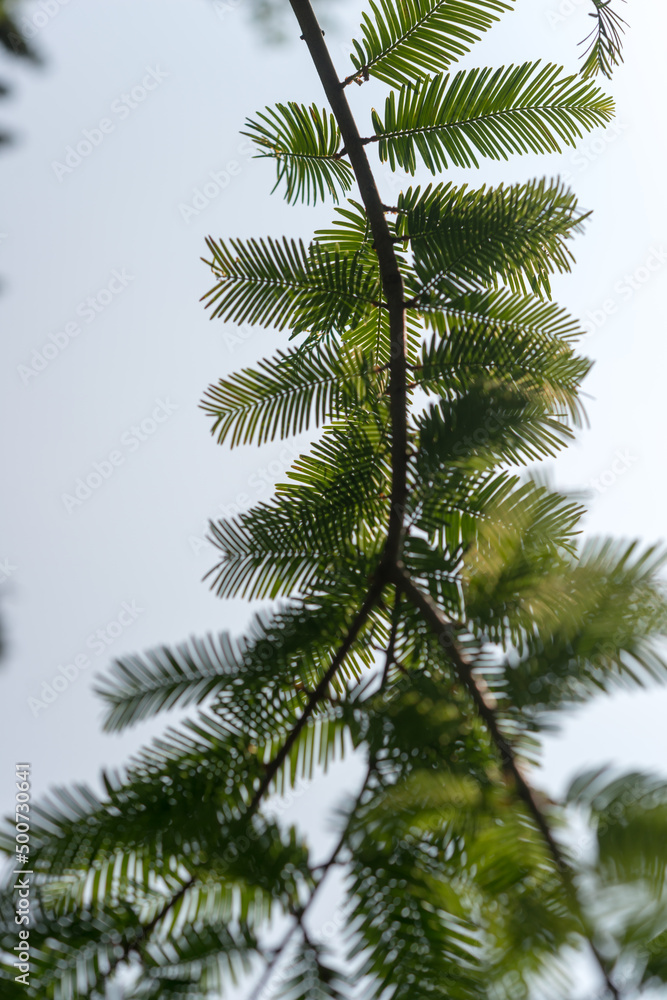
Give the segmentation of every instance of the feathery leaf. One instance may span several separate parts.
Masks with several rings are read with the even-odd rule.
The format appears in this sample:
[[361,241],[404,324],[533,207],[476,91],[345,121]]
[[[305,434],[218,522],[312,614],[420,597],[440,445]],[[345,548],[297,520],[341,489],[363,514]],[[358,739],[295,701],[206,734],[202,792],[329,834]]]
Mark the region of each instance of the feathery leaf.
[[339,191],[346,192],[351,188],[353,175],[349,163],[336,156],[341,147],[341,137],[333,114],[321,111],[313,104],[309,108],[291,101],[288,105],[280,104],[257,114],[259,121],[247,120],[247,131],[240,133],[252,139],[262,151],[257,156],[274,158],[277,162],[277,178],[274,191],[284,179],[286,185],[285,198],[292,203],[302,201],[315,204],[319,200],[325,200],[327,194],[337,201]]
[[316,428],[326,421],[350,415],[364,405],[365,397],[374,398],[387,380],[383,373],[374,373],[359,352],[339,350],[317,341],[309,351],[278,352],[274,359],[260,361],[257,369],[246,369],[209,387],[201,406],[214,420],[212,431],[220,445],[229,439],[230,447],[253,442],[260,444],[308,430],[313,424]]
[[387,97],[383,117],[373,111],[373,122],[381,160],[415,174],[418,155],[429,170],[434,173],[451,165],[463,167],[479,166],[478,156],[504,161],[513,153],[543,153],[560,152],[562,146],[573,146],[584,132],[609,122],[613,114],[613,102],[589,82],[575,76],[566,76],[555,64],[527,63],[498,69],[476,69],[425,79],[413,87],[405,87]]
[[623,62],[622,51],[622,37],[626,23],[611,6],[617,0],[591,0],[595,9],[590,15],[595,21],[594,27],[582,44],[588,46],[583,55],[584,61],[580,72],[583,77],[588,78],[601,74],[611,79],[614,69]]
[[392,86],[413,83],[428,74],[438,73],[469,51],[472,46],[504,12],[512,9],[511,3],[495,0],[404,0],[399,4],[386,0],[370,0],[371,15],[364,13],[362,19],[362,42],[353,41],[354,51],[350,57],[357,72],[352,77],[358,81],[373,76]]
[[218,281],[203,297],[208,307],[214,306],[210,317],[251,325],[274,326],[281,330],[290,325],[294,334],[312,329],[321,334],[344,330],[369,315],[372,310],[380,305],[380,284],[378,270],[370,269],[354,254],[331,253],[313,244],[308,251],[302,241],[247,240],[215,241],[208,237],[207,243],[212,256],[207,262]]
[[432,289],[452,296],[493,286],[500,278],[512,291],[525,293],[528,285],[535,294],[550,294],[549,274],[570,272],[572,257],[566,242],[580,230],[586,215],[578,211],[576,196],[561,183],[542,180],[508,187],[473,189],[448,184],[407,191],[399,197],[397,233],[410,241],[415,257],[415,270],[422,287],[415,298],[427,300]]

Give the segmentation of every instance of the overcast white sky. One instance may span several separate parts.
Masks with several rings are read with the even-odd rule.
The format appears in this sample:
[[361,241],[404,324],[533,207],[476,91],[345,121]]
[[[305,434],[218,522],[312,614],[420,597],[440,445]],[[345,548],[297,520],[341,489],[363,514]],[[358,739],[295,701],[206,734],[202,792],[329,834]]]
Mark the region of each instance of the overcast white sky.
[[[272,352],[282,340],[269,331],[242,334],[209,320],[197,298],[207,289],[208,273],[200,261],[206,235],[308,235],[330,218],[329,207],[291,209],[271,191],[273,166],[251,159],[239,132],[245,116],[277,100],[324,101],[302,42],[275,49],[262,47],[240,9],[253,0],[72,0],[47,19],[38,15],[34,43],[48,60],[42,71],[3,61],[17,89],[0,111],[21,141],[0,156],[3,202],[0,217],[0,272],[5,278],[0,302],[5,360],[0,375],[3,418],[0,571],[4,576],[1,608],[11,648],[1,669],[0,793],[9,805],[15,760],[30,760],[37,793],[55,782],[95,779],[101,765],[120,763],[163,722],[116,737],[102,735],[91,681],[115,656],[227,627],[237,632],[250,612],[243,602],[219,602],[201,581],[215,557],[202,543],[205,521],[233,503],[266,498],[292,457],[284,445],[230,452],[215,445],[197,404],[208,382]],[[598,362],[586,386],[592,427],[554,467],[558,484],[592,489],[589,531],[655,541],[667,535],[664,456],[665,284],[667,273],[667,200],[664,194],[664,48],[667,14],[659,4],[629,0],[626,63],[608,88],[617,99],[617,125],[584,140],[580,153],[488,165],[465,179],[475,184],[567,173],[584,206],[596,210],[585,237],[576,240],[576,273],[557,283],[558,299],[592,324],[586,349]],[[582,765],[611,761],[661,769],[665,760],[667,691],[604,699],[573,717],[560,737],[548,743],[542,782],[556,793]],[[581,0],[519,0],[516,11],[478,46],[468,64],[499,64],[541,56],[576,68],[576,42],[588,31],[588,4]],[[338,33],[327,33],[340,73],[349,72],[345,40],[359,22],[359,0],[340,0]],[[47,709],[32,712],[29,700],[79,655],[90,663]],[[109,476],[82,503],[64,499],[99,463]],[[98,144],[65,172],[66,149],[84,139],[85,129]],[[351,93],[358,111],[380,100],[381,87]],[[24,9],[33,19],[42,8],[33,2]]]

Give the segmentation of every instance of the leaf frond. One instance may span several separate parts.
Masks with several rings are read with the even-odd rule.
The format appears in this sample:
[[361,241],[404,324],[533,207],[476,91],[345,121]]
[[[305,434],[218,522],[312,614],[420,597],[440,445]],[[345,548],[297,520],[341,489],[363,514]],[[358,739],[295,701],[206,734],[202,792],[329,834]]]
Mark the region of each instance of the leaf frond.
[[[417,384],[427,392],[452,398],[466,392],[485,379],[514,386],[518,390],[538,391],[543,397],[546,409],[567,414],[576,427],[584,423],[585,415],[579,395],[580,386],[590,369],[590,361],[575,354],[570,343],[559,334],[569,317],[555,306],[545,314],[535,310],[542,327],[541,335],[535,329],[526,329],[521,316],[515,324],[498,322],[494,317],[469,316],[456,312],[443,312],[438,319],[443,332],[434,336],[423,345],[414,377]],[[509,305],[521,308],[521,302],[511,298],[492,304]]]
[[506,161],[511,154],[560,152],[563,145],[572,147],[584,132],[609,122],[613,115],[613,102],[587,80],[567,75],[555,64],[527,63],[515,66],[461,71],[454,76],[435,76],[390,94],[386,100],[383,117],[373,111],[373,123],[381,160],[415,174],[418,157],[433,174],[451,165],[468,168],[479,165],[479,157]]
[[622,49],[622,39],[626,23],[612,7],[616,0],[591,0],[595,10],[590,15],[596,24],[581,45],[588,45],[582,57],[584,61],[580,72],[585,79],[601,74],[610,79],[615,68],[623,62]]
[[364,13],[361,26],[362,41],[354,41],[351,59],[356,71],[354,77],[357,81],[374,77],[392,86],[415,83],[424,76],[440,72],[467,52],[504,12],[512,9],[511,3],[495,0],[404,0],[399,5],[389,0],[370,0],[370,13]]
[[579,212],[576,196],[559,181],[534,180],[524,184],[476,190],[449,184],[407,191],[399,197],[398,233],[410,240],[415,259],[415,270],[423,288],[417,292],[417,302],[427,300],[431,291],[452,296],[492,287],[500,280],[516,293],[550,294],[549,274],[570,272],[573,258],[567,243],[575,233],[581,232],[586,214]]
[[271,157],[277,161],[277,178],[275,188],[285,182],[285,197],[292,205],[298,201],[315,204],[329,196],[336,202],[340,191],[344,193],[351,189],[353,176],[350,164],[337,156],[341,148],[341,136],[333,114],[322,111],[314,105],[308,107],[292,102],[286,105],[280,103],[259,113],[256,120],[249,119],[246,123],[247,131],[240,133],[251,139],[260,149],[259,157]]
[[172,650],[164,646],[140,656],[134,655],[116,660],[110,670],[100,677],[96,692],[108,705],[105,721],[105,730],[114,731],[124,728],[158,713],[179,706],[199,704],[229,682],[230,675],[237,674],[245,652],[245,642],[233,640],[226,631],[215,636],[209,635],[202,640],[194,637]]
[[273,597],[318,586],[326,579],[332,579],[348,559],[360,566],[377,551],[381,541],[378,533],[386,515],[389,492],[388,444],[383,422],[351,423],[330,427],[310,455],[298,460],[288,474],[291,482],[278,487],[276,501],[263,503],[234,519],[212,524],[212,540],[224,556],[214,569],[212,586],[219,596]]
[[329,252],[314,244],[307,249],[301,240],[232,240],[228,243],[207,238],[211,259],[206,261],[216,278],[216,284],[203,297],[208,308],[212,307],[211,317],[249,325],[274,326],[280,330],[290,326],[294,335],[311,330],[324,334],[343,330],[364,318],[381,305],[379,273],[359,259],[357,255]]
[[361,351],[338,349],[318,341],[308,351],[296,350],[280,352],[272,359],[261,361],[255,369],[248,368],[209,387],[200,406],[213,419],[212,434],[217,436],[218,445],[228,441],[231,448],[240,444],[263,443],[307,431],[311,426],[320,427],[325,421],[351,415],[383,389],[386,378],[382,372],[373,373],[373,365],[366,362]]

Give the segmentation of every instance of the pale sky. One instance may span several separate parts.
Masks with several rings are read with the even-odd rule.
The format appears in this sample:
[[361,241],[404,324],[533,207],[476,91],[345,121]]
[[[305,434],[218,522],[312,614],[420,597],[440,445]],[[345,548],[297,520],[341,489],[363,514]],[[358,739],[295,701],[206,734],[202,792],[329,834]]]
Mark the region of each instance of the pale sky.
[[[1,802],[11,803],[14,761],[31,760],[35,793],[57,783],[95,779],[101,766],[118,764],[166,722],[162,720],[115,737],[103,735],[91,681],[115,656],[226,628],[237,632],[251,612],[242,601],[219,602],[200,581],[216,557],[202,542],[206,521],[234,505],[269,498],[269,485],[282,477],[294,454],[291,442],[230,452],[215,445],[197,402],[210,381],[272,353],[286,339],[266,330],[240,331],[209,320],[198,298],[208,288],[209,273],[200,260],[205,236],[308,235],[330,219],[331,206],[293,209],[273,194],[273,165],[252,159],[240,132],[244,118],[276,100],[324,101],[303,42],[271,49],[262,46],[240,9],[253,0],[72,0],[45,21],[38,2],[24,8],[39,25],[33,41],[47,59],[43,71],[3,61],[16,93],[0,110],[21,141],[1,154],[0,272],[5,280],[0,302],[5,360],[0,375],[3,416],[0,575],[9,651],[1,670]],[[606,88],[617,98],[617,123],[560,156],[518,158],[454,176],[476,185],[562,173],[595,215],[575,245],[576,273],[556,282],[558,300],[590,324],[584,348],[597,362],[586,388],[591,426],[552,468],[557,484],[592,490],[587,531],[655,542],[667,536],[664,397],[667,212],[664,184],[667,143],[663,121],[666,11],[643,0],[629,0],[625,64]],[[547,743],[541,783],[557,794],[579,768],[603,762],[665,769],[667,690],[598,700],[572,717],[560,736]],[[577,41],[589,30],[588,3],[578,0],[523,0],[468,57],[469,66],[543,58],[576,68]],[[349,71],[346,39],[359,22],[359,0],[340,0],[339,32],[326,34],[341,75]],[[48,708],[31,710],[44,688],[71,663],[77,676]],[[367,106],[379,102],[383,88],[372,84],[351,94],[365,128]],[[77,482],[96,471],[101,482],[86,498]],[[295,811],[307,824],[313,801],[300,797]],[[78,162],[67,151],[84,140],[91,148]],[[393,190],[386,169],[380,172],[382,190]],[[351,772],[341,769],[336,780],[344,788]]]

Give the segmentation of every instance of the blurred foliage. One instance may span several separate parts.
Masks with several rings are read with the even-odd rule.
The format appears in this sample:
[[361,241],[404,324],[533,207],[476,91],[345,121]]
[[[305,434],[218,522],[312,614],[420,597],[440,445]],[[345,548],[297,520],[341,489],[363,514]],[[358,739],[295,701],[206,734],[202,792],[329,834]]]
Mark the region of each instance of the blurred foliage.
[[35,62],[39,62],[40,58],[36,50],[31,44],[25,32],[25,27],[20,23],[18,16],[21,6],[18,0],[0,0],[0,43],[6,51],[15,55],[29,59]]
[[[19,20],[19,13],[20,5],[18,0],[0,0],[0,47],[11,56],[16,56],[22,59],[31,61],[36,64],[41,61],[39,54],[27,38],[25,31]],[[11,87],[4,76],[0,76],[0,97],[7,97],[11,92]],[[0,144],[6,144],[12,140],[13,136],[0,125]]]

